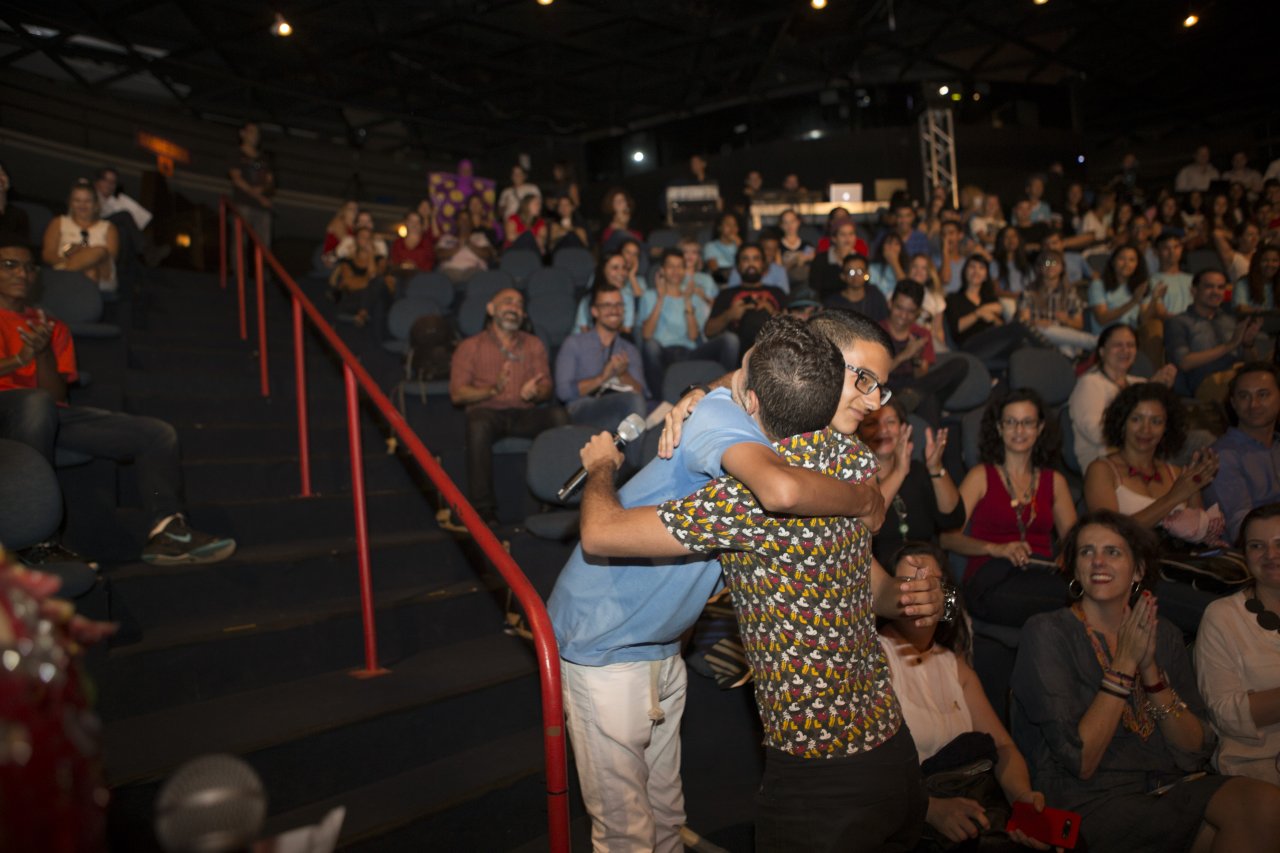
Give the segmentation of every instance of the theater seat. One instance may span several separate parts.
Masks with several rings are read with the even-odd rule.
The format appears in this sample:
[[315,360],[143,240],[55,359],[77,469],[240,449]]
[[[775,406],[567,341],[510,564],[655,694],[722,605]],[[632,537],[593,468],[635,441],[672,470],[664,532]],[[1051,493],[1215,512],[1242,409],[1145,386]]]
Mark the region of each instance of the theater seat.
[[575,508],[581,501],[581,488],[562,503],[556,493],[580,466],[579,452],[596,431],[593,427],[581,425],[566,425],[544,431],[533,442],[528,454],[526,478],[530,491],[541,502],[554,508],[529,516],[524,523],[530,533],[540,538],[562,541],[577,535],[580,514]]

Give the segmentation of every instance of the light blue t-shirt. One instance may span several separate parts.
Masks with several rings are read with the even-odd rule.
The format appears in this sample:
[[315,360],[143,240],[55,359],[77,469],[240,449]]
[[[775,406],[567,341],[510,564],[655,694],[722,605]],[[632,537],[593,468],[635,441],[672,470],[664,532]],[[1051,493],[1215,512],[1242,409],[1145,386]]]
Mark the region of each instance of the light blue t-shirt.
[[739,245],[734,243],[724,243],[719,240],[712,240],[703,246],[703,260],[715,260],[719,269],[733,269],[736,264],[736,257]]
[[[722,586],[720,563],[695,556],[663,561],[586,557],[578,544],[563,569],[547,605],[562,658],[583,666],[603,666],[613,663],[664,659],[678,653],[680,636],[696,621],[708,598]],[[672,460],[654,459],[621,488],[618,499],[625,508],[648,506],[687,496],[723,474],[721,456],[730,447],[747,441],[772,447],[755,422],[733,400],[727,389],[716,389],[703,400],[686,423]]]
[[[1132,294],[1127,286],[1122,285],[1109,292],[1100,278],[1094,278],[1088,289],[1087,300],[1088,308],[1092,309],[1100,305],[1110,309],[1118,308],[1131,300]],[[1112,320],[1108,325],[1123,323],[1137,329],[1141,307],[1136,305],[1119,317]],[[1089,330],[1099,334],[1105,326],[1099,323],[1092,310],[1088,310]]]
[[871,284],[881,291],[887,301],[891,300],[892,294],[898,282],[896,275],[890,265],[882,261],[871,263],[869,271],[871,278]]
[[1231,304],[1233,308],[1243,307],[1258,310],[1271,310],[1275,308],[1273,291],[1270,287],[1264,287],[1262,304],[1254,304],[1250,297],[1248,280],[1247,276],[1238,280],[1233,287]]
[[[698,343],[698,339],[690,340],[685,315],[685,303],[682,297],[668,297],[662,300],[661,312],[652,339],[664,347],[679,347],[692,348]],[[658,303],[658,296],[656,290],[647,290],[640,298],[637,314],[641,327],[648,320]],[[690,301],[693,309],[697,327],[700,331],[704,327],[711,308],[705,300],[695,294]]]
[[1185,313],[1192,303],[1193,297],[1190,284],[1191,280],[1190,274],[1182,272],[1173,272],[1169,273],[1157,272],[1151,276],[1152,292],[1161,283],[1166,284],[1166,291],[1162,299],[1163,303],[1170,314],[1175,315]]

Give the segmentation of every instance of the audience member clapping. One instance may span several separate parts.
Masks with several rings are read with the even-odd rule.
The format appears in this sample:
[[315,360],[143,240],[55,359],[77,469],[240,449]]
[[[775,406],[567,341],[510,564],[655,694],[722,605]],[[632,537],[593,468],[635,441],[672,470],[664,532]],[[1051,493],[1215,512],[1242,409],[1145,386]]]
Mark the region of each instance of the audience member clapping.
[[875,455],[879,465],[877,478],[886,508],[884,523],[873,537],[873,554],[882,565],[889,566],[898,550],[909,541],[935,542],[940,532],[957,528],[963,524],[964,512],[956,486],[942,463],[949,431],[926,429],[924,435],[914,437],[924,443],[924,461],[913,459],[913,431],[900,397],[895,394],[877,410],[865,414],[858,435]]
[[555,199],[553,211],[555,215],[549,219],[549,250],[552,254],[558,249],[567,247],[588,248],[588,234],[574,200],[569,195],[561,195]]
[[1010,353],[1023,345],[1040,346],[1043,340],[1035,336],[1027,326],[1017,319],[1005,320],[1005,309],[989,276],[987,260],[980,255],[971,255],[962,267],[963,289],[948,296],[946,300],[946,321],[951,338],[961,349],[979,358],[992,370],[1002,369]]
[[624,307],[623,324],[624,334],[629,334],[635,323],[635,301],[629,281],[627,260],[621,252],[603,253],[592,277],[591,291],[580,300],[575,317],[575,327],[578,332],[588,331],[594,325],[591,312],[595,291],[604,288],[617,290],[621,295]]
[[1030,619],[1022,632],[1012,679],[1014,739],[1031,766],[1033,784],[1056,806],[1081,813],[1080,832],[1091,853],[1165,853],[1170,850],[1280,850],[1280,789],[1257,780],[1200,773],[1213,750],[1214,739],[1180,631],[1159,616],[1152,588],[1158,569],[1154,535],[1133,520],[1108,510],[1083,516],[1063,540],[1063,564],[1075,604]]
[[717,221],[715,237],[703,247],[703,255],[705,266],[708,271],[717,282],[727,283],[734,266],[738,250],[742,243],[738,221],[733,213],[722,213]]
[[321,259],[326,266],[331,267],[337,262],[336,249],[345,239],[353,236],[359,207],[357,202],[353,200],[345,201],[327,225],[323,242]]
[[1235,282],[1232,293],[1232,308],[1235,313],[1242,314],[1274,310],[1280,303],[1277,297],[1280,286],[1280,246],[1270,245],[1263,245],[1255,251],[1250,261],[1247,275]]
[[1146,264],[1137,250],[1128,246],[1122,246],[1112,252],[1100,277],[1093,280],[1089,287],[1087,300],[1093,331],[1099,331],[1115,323],[1123,323],[1137,329],[1155,315],[1155,308]]
[[406,212],[404,222],[405,234],[394,239],[390,252],[390,265],[393,270],[409,273],[432,270],[436,262],[434,241],[426,229],[422,215],[416,210]]
[[694,279],[686,274],[684,254],[678,249],[667,249],[655,276],[654,287],[645,291],[639,299],[637,314],[640,319],[643,342],[642,347],[646,380],[650,388],[661,388],[665,369],[672,363],[689,359],[708,359],[717,361],[728,371],[735,370],[739,363],[738,339],[732,332],[725,332],[708,340],[703,337],[702,330],[711,308],[702,296]]
[[634,198],[624,188],[613,188],[606,193],[602,205],[602,211],[607,223],[601,233],[600,242],[603,251],[616,251],[622,240],[630,238],[639,241],[643,240],[643,234],[631,224],[635,207]]

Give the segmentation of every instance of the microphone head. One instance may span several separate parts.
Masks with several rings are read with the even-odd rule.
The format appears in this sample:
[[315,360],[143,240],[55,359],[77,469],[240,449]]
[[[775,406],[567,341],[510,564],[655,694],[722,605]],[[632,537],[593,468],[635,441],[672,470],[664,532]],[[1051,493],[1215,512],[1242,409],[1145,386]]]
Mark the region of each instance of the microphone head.
[[627,416],[619,425],[616,431],[617,438],[625,443],[629,443],[637,439],[645,432],[646,426],[644,419],[638,414],[633,413]]
[[247,849],[260,833],[266,813],[266,798],[261,779],[250,765],[234,755],[219,754],[202,756],[187,762],[173,773],[160,790],[156,805],[155,831],[164,850],[170,853],[222,853]]

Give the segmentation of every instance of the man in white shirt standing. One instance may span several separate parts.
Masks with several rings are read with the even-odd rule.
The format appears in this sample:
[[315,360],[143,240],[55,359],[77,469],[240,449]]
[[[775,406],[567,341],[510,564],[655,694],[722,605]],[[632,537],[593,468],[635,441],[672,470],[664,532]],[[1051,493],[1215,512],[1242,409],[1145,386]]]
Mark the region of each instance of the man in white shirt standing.
[[93,183],[99,204],[100,216],[116,225],[121,238],[120,259],[131,259],[140,254],[147,265],[154,267],[169,254],[169,246],[157,247],[146,230],[153,218],[152,214],[137,201],[119,189],[119,174],[113,167],[103,167],[97,171]]
[[1245,151],[1237,151],[1232,158],[1232,168],[1221,175],[1221,179],[1234,183],[1239,183],[1244,186],[1250,199],[1256,199],[1262,190],[1263,176],[1257,170],[1248,168],[1248,157]]

